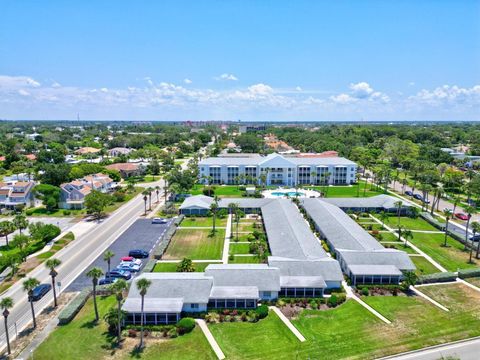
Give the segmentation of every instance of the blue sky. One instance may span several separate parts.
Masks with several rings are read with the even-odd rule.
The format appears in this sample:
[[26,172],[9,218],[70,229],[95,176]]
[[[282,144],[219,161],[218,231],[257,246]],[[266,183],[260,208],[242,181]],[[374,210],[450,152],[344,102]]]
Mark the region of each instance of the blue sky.
[[194,120],[217,119],[274,120],[478,120],[480,112],[480,1],[192,1],[15,1],[3,0],[0,4],[2,19],[0,23],[0,118],[17,119],[75,119],[78,111],[82,119],[123,119]]

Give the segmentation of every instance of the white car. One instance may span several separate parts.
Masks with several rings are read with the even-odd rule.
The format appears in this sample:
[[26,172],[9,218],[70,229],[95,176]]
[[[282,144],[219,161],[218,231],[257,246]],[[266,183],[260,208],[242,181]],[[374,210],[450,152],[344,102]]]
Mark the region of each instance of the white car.
[[140,270],[140,266],[132,263],[130,262],[121,262],[117,267],[118,270],[123,270],[131,272],[137,272]]
[[168,222],[168,220],[163,218],[153,218],[152,220],[152,224],[167,224]]
[[142,265],[142,261],[141,259],[137,259],[133,257],[127,256],[121,258],[121,263],[131,263],[140,266]]

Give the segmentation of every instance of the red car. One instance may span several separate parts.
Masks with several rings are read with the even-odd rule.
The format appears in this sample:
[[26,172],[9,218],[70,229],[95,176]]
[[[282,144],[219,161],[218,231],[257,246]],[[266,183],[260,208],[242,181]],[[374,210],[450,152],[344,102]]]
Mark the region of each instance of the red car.
[[466,214],[462,213],[457,213],[453,214],[456,215],[454,216],[461,220],[467,221],[468,220],[468,216]]

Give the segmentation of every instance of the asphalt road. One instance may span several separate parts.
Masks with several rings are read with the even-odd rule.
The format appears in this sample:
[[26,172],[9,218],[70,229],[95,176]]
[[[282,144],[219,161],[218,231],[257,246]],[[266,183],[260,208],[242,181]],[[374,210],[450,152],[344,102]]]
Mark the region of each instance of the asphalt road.
[[[111,269],[114,269],[120,262],[121,257],[128,256],[128,252],[133,249],[140,249],[151,252],[173,220],[172,218],[167,224],[152,224],[152,219],[137,219],[133,224],[114,241],[107,249],[111,251],[116,255],[111,260]],[[70,285],[65,291],[79,291],[86,287],[92,286],[92,280],[85,276],[85,272],[82,272]],[[90,264],[87,266],[87,270],[94,266],[100,267],[107,273],[107,264],[103,259],[103,252]],[[149,259],[142,259],[142,269]],[[132,279],[139,273],[132,273]]]
[[[118,209],[107,218],[92,226],[82,221],[68,229],[76,234],[80,233],[72,243],[53,256],[63,261],[57,270],[58,272],[57,281],[61,282],[60,292],[64,291],[79,275],[83,273],[92,262],[102,253],[127,229],[143,214],[144,207],[143,195],[139,195]],[[22,287],[22,281],[19,281],[2,295],[13,299],[15,305],[11,310],[9,318],[9,330],[11,339],[15,338],[15,329],[19,332],[26,328],[32,321],[30,307],[27,296]],[[49,271],[42,265],[28,273],[28,277],[35,277],[42,283],[50,283]],[[36,302],[34,306],[37,314],[53,302],[53,295],[51,291],[40,300]],[[6,348],[4,327],[0,326],[0,350]],[[159,185],[163,188],[163,181],[148,184],[152,186]],[[85,227],[89,230],[84,231]]]

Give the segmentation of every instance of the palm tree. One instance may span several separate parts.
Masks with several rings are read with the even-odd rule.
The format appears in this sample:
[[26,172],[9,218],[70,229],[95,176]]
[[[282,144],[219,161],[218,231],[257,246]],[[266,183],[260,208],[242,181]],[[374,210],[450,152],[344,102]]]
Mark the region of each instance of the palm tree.
[[148,187],[146,191],[148,192],[149,202],[149,208],[150,212],[152,209],[151,204],[151,200],[152,192],[155,190],[151,187]]
[[177,266],[176,271],[179,272],[195,272],[195,268],[191,259],[187,258],[183,258],[179,264]]
[[117,334],[117,342],[120,343],[121,339],[121,329],[122,313],[121,306],[123,298],[123,292],[128,289],[128,285],[126,281],[124,279],[120,279],[113,283],[110,287],[110,288],[115,295],[115,297],[116,295],[118,316],[117,321],[118,326],[117,329],[118,333]]
[[216,230],[215,226],[216,224],[216,217],[218,210],[218,204],[215,200],[210,206],[210,211],[212,214],[212,234],[215,234]]
[[472,206],[468,206],[464,209],[467,214],[466,232],[465,235],[465,245],[464,249],[466,250],[467,246],[469,233],[468,233],[470,221],[473,214],[476,213],[476,209]]
[[111,273],[110,272],[111,266],[111,260],[115,255],[112,251],[108,250],[103,254],[103,259],[107,264],[107,274]]
[[12,308],[14,304],[13,299],[9,297],[4,297],[0,302],[0,307],[3,311],[5,330],[6,339],[7,345],[7,350],[9,356],[11,353],[8,328],[8,317],[10,313],[8,309]]
[[137,280],[136,285],[141,297],[141,324],[140,341],[139,348],[141,349],[143,346],[143,339],[144,313],[144,298],[151,284],[151,281],[145,278],[144,278]]
[[357,197],[361,196],[360,195],[360,180],[361,176],[358,172],[356,175],[357,187]]
[[407,247],[407,241],[412,240],[413,238],[413,234],[411,230],[407,229],[405,229],[402,235],[405,240],[404,245],[404,247]]
[[156,203],[160,202],[159,201],[159,196],[160,188],[157,184],[157,186],[155,186],[156,199]]
[[92,279],[93,291],[94,308],[95,312],[95,319],[98,323],[99,317],[99,316],[96,298],[96,288],[98,284],[98,281],[101,276],[103,276],[103,272],[101,268],[97,267],[92,267],[86,274],[86,276]]
[[16,228],[15,229],[15,225],[12,222],[8,221],[1,221],[0,224],[0,236],[5,236],[6,243],[7,247],[9,246],[9,242],[8,235],[14,232]]
[[452,215],[452,211],[449,209],[445,209],[443,212],[444,215],[446,219],[445,234],[444,243],[444,247],[448,246],[447,245],[448,226]]
[[20,234],[22,234],[22,230],[26,229],[28,226],[29,222],[24,214],[17,214],[12,221],[13,225],[19,230]]
[[[480,234],[480,223],[476,221],[472,222],[471,226],[473,234],[473,236],[474,238],[476,234]],[[477,259],[479,258],[480,248],[480,239],[478,242],[476,253],[476,257]]]
[[403,202],[400,200],[399,200],[394,203],[394,204],[397,209],[398,226],[400,226],[400,218],[401,210],[403,206]]
[[23,283],[23,289],[28,295],[28,301],[30,302],[33,321],[33,327],[35,330],[36,326],[36,322],[35,313],[33,302],[34,301],[33,296],[33,290],[41,283],[35,278],[27,278]]
[[56,270],[54,269],[56,268],[61,264],[61,260],[60,260],[56,258],[51,258],[46,261],[45,265],[49,270],[50,268],[50,274],[52,283],[52,287],[54,299],[54,307],[57,307],[57,299],[55,285],[55,279],[58,274]]
[[368,179],[370,178],[370,175],[371,174],[367,173],[365,175],[365,184],[364,186],[363,197],[367,196],[366,195],[366,191],[368,183]]
[[383,211],[379,213],[379,218],[382,223],[382,229],[386,228],[384,227],[385,225],[385,221],[388,219],[389,215],[384,211]]
[[[471,244],[470,253],[469,263],[472,263],[472,257],[474,245],[475,235],[479,232],[480,228],[480,223],[475,221],[471,223],[472,233],[473,233],[472,238]],[[479,249],[478,248],[480,246],[477,246],[477,255],[476,258],[478,258],[478,253]],[[480,245],[480,240],[479,243]]]
[[142,193],[144,202],[144,214],[146,217],[147,211],[147,205],[148,195],[148,191],[144,190]]

